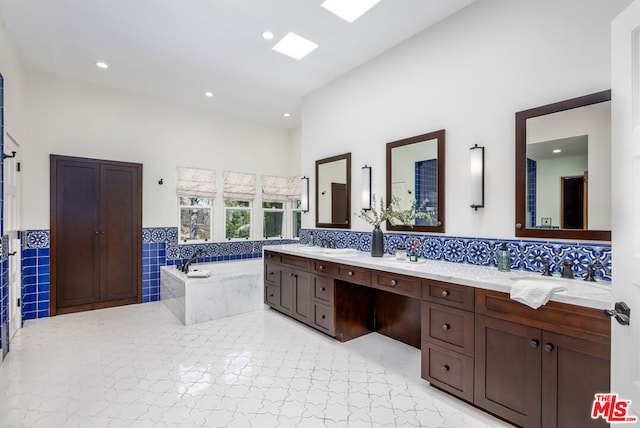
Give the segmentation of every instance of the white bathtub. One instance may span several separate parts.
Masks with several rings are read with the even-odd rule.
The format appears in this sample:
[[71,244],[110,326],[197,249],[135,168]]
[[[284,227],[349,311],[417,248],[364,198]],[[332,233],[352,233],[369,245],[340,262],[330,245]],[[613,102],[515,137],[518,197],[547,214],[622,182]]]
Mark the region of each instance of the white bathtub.
[[173,266],[161,266],[160,296],[161,300],[175,315],[183,324],[189,325],[256,310],[263,309],[264,305],[263,268],[263,261],[258,259],[201,264],[193,264],[190,269],[207,270],[211,271],[211,276],[204,278],[189,278]]

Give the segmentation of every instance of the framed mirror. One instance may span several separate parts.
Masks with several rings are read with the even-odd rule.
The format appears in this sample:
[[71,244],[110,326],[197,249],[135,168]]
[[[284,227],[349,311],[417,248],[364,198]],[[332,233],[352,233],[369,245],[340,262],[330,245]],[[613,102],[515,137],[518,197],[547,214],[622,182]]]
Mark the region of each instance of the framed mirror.
[[389,203],[395,196],[401,209],[409,209],[415,200],[416,210],[429,213],[429,219],[416,219],[413,225],[393,225],[387,222],[387,230],[431,232],[445,232],[445,204],[444,185],[445,169],[445,130],[437,131],[393,142],[387,144],[387,189],[385,202]]
[[316,227],[345,228],[350,228],[351,208],[351,153],[344,154],[323,159],[316,161]]
[[611,240],[611,91],[608,90],[523,111],[516,113],[516,236],[561,239]]

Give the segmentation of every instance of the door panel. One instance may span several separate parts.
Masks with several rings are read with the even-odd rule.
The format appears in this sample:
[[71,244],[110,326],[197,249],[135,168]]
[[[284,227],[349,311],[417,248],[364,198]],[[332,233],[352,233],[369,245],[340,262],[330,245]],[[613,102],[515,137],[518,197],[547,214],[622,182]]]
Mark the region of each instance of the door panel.
[[109,268],[101,269],[100,292],[101,301],[137,297],[137,263],[131,263],[137,259],[139,236],[137,230],[138,222],[136,216],[139,211],[136,192],[131,189],[138,189],[138,179],[135,168],[131,168],[109,165],[101,165],[101,199],[100,203],[101,211],[100,239],[101,243],[101,265]]
[[620,399],[631,400],[631,411],[640,417],[640,323],[637,318],[640,307],[640,224],[640,130],[640,0],[634,0],[612,23],[611,47],[612,57],[612,246],[612,259],[616,261],[612,276],[614,301],[625,301],[631,309],[630,325],[623,326],[612,320],[611,392],[619,394]]
[[93,303],[99,301],[99,261],[98,257],[99,245],[98,225],[99,187],[99,165],[92,163],[62,160],[58,162],[56,171],[58,187],[56,198],[55,211],[57,222],[56,226],[52,231],[55,235],[56,248],[65,250],[57,252],[55,273],[57,282],[56,295],[58,308]]

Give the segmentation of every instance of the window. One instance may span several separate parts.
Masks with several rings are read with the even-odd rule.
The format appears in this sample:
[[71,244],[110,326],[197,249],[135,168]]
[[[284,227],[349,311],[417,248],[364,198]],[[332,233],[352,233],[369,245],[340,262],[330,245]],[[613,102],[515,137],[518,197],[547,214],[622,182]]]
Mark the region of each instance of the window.
[[225,218],[226,222],[225,227],[225,239],[251,239],[251,201],[233,200],[225,200]]
[[291,201],[292,205],[292,238],[300,238],[300,232],[302,224],[302,219],[301,200]]
[[179,238],[180,241],[193,240],[211,240],[212,234],[212,200],[208,198],[189,197],[179,196],[179,213],[180,217]]
[[284,202],[263,202],[263,233],[265,238],[281,238],[283,237],[285,218]]

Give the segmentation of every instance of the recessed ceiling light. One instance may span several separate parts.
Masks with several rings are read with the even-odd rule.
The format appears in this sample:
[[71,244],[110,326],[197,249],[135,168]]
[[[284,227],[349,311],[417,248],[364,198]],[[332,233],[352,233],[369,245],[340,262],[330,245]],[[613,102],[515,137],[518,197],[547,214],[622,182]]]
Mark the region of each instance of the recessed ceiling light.
[[207,91],[206,93],[205,91],[205,96],[208,97],[213,97],[213,93],[209,91]]
[[272,49],[295,59],[300,60],[317,48],[318,45],[294,33],[290,32],[275,45]]
[[377,4],[380,0],[326,0],[320,5],[324,8],[350,23],[354,22],[357,19]]
[[283,115],[285,118],[289,118],[291,116],[290,113],[286,112],[288,113],[284,113]]
[[560,149],[555,149],[554,148],[553,153],[560,153],[563,151]]
[[108,67],[108,65],[104,62],[96,62],[96,66],[102,69],[107,69]]
[[274,38],[274,34],[270,31],[265,31],[262,33],[262,37],[267,40],[272,40]]

